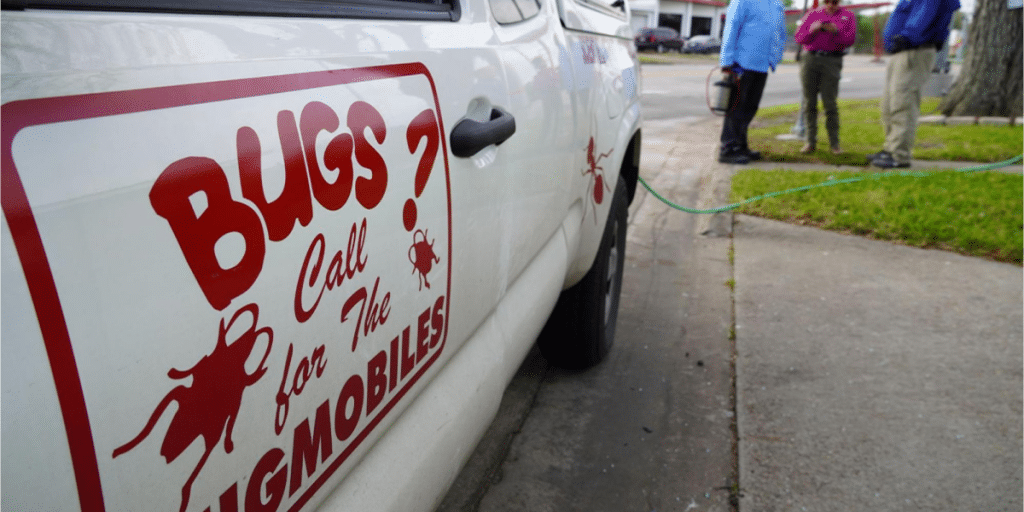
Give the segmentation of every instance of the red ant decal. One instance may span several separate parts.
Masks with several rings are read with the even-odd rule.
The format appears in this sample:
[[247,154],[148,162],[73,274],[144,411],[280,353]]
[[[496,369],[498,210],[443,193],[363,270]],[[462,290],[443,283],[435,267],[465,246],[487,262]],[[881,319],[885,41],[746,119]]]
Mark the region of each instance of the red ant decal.
[[[217,344],[211,354],[204,356],[189,370],[170,369],[167,376],[177,381],[192,376],[192,386],[180,385],[171,390],[159,403],[144,428],[136,437],[113,452],[114,458],[134,448],[149,435],[158,420],[172,401],[178,402],[178,408],[168,427],[160,452],[169,465],[199,437],[204,439],[205,451],[182,489],[181,512],[187,509],[191,487],[208,458],[224,434],[225,453],[232,453],[234,446],[231,437],[245,388],[252,385],[268,371],[265,365],[273,343],[273,331],[268,327],[257,329],[259,311],[257,304],[249,304],[238,311],[227,324],[221,320]],[[267,349],[256,371],[251,374],[246,373],[245,364],[261,334],[267,336]],[[252,314],[252,325],[237,339],[228,346],[225,336],[239,316],[247,312]]]
[[590,137],[587,150],[587,158],[589,168],[583,171],[583,175],[591,174],[594,178],[588,187],[588,191],[593,195],[594,202],[595,222],[597,221],[596,214],[596,205],[603,203],[604,195],[605,190],[611,191],[603,176],[604,168],[598,165],[601,160],[609,156],[612,152],[612,149],[607,153],[601,153],[595,157],[595,142],[593,137]]
[[[421,291],[424,285],[429,289],[430,285],[427,279],[427,275],[431,270],[434,263],[440,262],[440,258],[436,254],[433,249],[433,241],[427,243],[427,233],[423,230],[417,229],[413,238],[414,243],[409,250],[409,257],[410,261],[413,265],[413,273],[419,272],[419,288]],[[421,238],[418,242],[417,235]]]

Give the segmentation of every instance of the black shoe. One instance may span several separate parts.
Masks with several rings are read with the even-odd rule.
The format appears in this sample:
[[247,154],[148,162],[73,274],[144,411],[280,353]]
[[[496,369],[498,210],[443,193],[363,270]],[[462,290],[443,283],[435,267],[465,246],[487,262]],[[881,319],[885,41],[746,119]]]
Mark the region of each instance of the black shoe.
[[750,156],[746,153],[740,152],[736,152],[724,153],[720,153],[718,160],[720,163],[735,164],[748,164],[751,160]]
[[906,168],[910,167],[910,162],[903,163],[897,162],[890,153],[883,151],[876,158],[872,159],[871,164],[876,167],[887,169],[896,168]]
[[879,152],[866,155],[866,164],[868,165],[872,164],[873,160],[883,155],[884,154],[889,154],[884,150]]
[[744,151],[748,157],[750,161],[758,161],[762,159],[762,154],[758,151],[752,151],[748,148],[745,148]]

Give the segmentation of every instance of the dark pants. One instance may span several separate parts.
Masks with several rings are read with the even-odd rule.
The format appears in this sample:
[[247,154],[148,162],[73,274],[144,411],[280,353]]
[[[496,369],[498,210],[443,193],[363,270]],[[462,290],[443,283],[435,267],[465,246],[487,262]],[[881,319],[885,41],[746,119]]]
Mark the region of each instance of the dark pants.
[[817,141],[818,98],[819,94],[825,111],[825,123],[831,147],[836,149],[839,145],[839,133],[840,123],[837,103],[843,58],[836,56],[819,55],[808,52],[802,59],[800,75],[802,85],[805,116],[806,140],[813,148]]
[[747,130],[750,123],[756,115],[766,82],[767,73],[744,70],[737,83],[737,89],[731,105],[725,115],[721,136],[721,145],[720,152],[724,155],[748,150]]

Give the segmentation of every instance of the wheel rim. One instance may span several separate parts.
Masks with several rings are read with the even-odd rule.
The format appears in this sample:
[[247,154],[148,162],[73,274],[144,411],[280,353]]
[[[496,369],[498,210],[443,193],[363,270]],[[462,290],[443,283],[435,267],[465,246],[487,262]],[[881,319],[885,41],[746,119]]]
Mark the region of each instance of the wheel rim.
[[619,261],[621,250],[619,236],[619,219],[615,216],[612,228],[613,235],[609,250],[608,263],[606,272],[604,306],[604,321],[606,328],[613,321],[612,314],[612,310],[616,296],[616,284],[620,268]]

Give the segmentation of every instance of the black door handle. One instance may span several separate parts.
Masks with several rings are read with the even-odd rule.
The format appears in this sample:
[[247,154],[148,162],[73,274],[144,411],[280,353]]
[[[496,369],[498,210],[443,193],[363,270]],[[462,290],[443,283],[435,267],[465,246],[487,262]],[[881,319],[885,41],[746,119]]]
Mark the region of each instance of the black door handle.
[[458,157],[470,157],[491,144],[499,145],[513,135],[516,129],[514,116],[503,110],[495,107],[491,111],[490,120],[481,122],[470,119],[461,119],[452,130],[450,137],[450,143],[453,154]]

